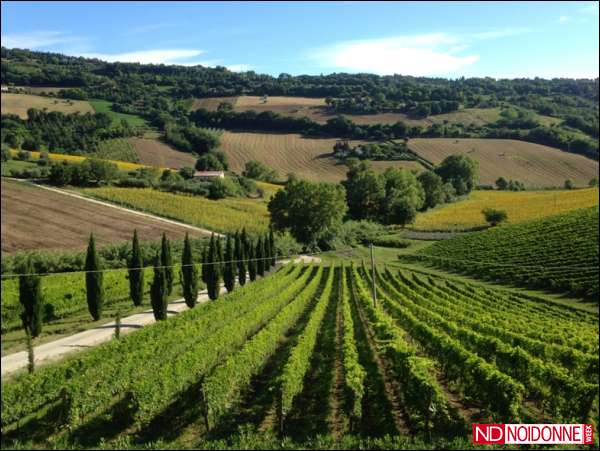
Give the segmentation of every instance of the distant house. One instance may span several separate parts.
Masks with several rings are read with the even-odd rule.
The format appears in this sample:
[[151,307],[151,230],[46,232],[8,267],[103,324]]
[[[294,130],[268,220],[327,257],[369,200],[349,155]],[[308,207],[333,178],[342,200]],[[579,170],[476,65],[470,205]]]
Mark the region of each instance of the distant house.
[[9,90],[8,86],[1,86],[1,92],[8,92]]
[[196,171],[194,174],[194,179],[205,180],[212,180],[218,178],[219,178],[223,179],[225,176],[224,171]]

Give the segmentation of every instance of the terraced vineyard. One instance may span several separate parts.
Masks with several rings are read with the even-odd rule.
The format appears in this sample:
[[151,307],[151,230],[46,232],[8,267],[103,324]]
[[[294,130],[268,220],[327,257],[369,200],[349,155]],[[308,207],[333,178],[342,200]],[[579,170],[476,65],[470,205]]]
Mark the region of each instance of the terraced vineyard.
[[460,236],[436,243],[422,251],[419,256],[407,258],[425,261],[442,268],[463,272],[479,277],[490,278],[560,292],[566,292],[598,298],[598,263],[599,243],[598,239],[599,211],[598,206],[538,220],[496,228],[482,232]]
[[[529,297],[441,278],[434,279],[413,273],[384,270],[376,273],[378,302],[374,305],[367,287],[371,287],[370,271],[360,267],[286,265],[272,275],[207,304],[56,364],[2,383],[3,448],[15,437],[33,446],[54,443],[93,447],[101,442],[110,446],[177,443],[177,437],[185,436],[187,447],[217,446],[215,439],[235,440],[242,425],[246,440],[254,429],[262,438],[281,434],[305,443],[317,434],[328,434],[334,438],[404,436],[403,448],[430,438],[454,438],[456,447],[466,443],[470,422],[586,422],[598,419],[598,315],[574,310]],[[110,437],[103,437],[101,430],[111,430]]]

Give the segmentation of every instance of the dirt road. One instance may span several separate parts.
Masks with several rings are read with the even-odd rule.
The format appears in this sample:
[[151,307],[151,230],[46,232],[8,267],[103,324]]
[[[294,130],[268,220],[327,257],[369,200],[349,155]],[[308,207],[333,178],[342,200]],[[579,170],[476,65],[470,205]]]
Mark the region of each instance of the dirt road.
[[[55,361],[71,353],[98,345],[114,338],[115,322],[111,321],[88,330],[34,347],[34,353],[36,366]],[[132,315],[121,320],[121,334],[125,335],[156,321],[151,309],[142,313]],[[2,378],[28,366],[28,356],[26,350],[2,357],[1,362],[1,374]],[[168,310],[168,315],[172,316],[188,309],[183,298],[169,303]],[[206,291],[201,291],[198,297],[198,303],[206,303],[209,299]],[[221,288],[221,293],[226,292],[225,288]]]

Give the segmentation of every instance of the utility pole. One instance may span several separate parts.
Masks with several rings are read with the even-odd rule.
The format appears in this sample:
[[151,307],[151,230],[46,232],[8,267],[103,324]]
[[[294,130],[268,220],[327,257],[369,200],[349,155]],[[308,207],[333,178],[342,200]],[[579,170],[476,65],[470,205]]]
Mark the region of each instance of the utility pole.
[[372,271],[372,292],[374,307],[376,307],[377,303],[376,290],[375,269],[374,263],[373,246],[372,241],[369,246],[370,250],[371,263]]

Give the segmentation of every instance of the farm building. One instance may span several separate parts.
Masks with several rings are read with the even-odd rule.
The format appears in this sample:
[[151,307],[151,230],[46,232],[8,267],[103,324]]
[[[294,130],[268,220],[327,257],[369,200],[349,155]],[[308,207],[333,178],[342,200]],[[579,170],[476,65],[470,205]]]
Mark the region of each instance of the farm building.
[[206,180],[211,180],[217,178],[225,178],[224,171],[197,171],[193,174],[195,179]]

